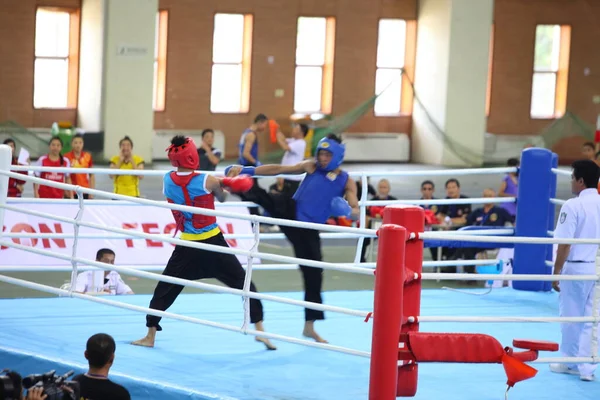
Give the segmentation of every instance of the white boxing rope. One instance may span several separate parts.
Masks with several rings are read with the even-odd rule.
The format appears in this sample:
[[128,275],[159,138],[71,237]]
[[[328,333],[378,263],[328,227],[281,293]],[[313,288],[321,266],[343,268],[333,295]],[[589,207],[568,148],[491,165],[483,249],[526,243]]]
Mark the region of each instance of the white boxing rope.
[[[6,238],[17,239],[72,239],[75,237],[73,233],[41,233],[19,232],[4,232],[2,236]],[[130,239],[134,237],[127,234],[104,234],[85,233],[77,235],[79,239]],[[493,230],[469,231],[465,231],[464,234],[476,236],[505,235],[510,235],[514,234],[514,229],[491,229]],[[372,236],[358,234],[332,233],[320,232],[320,239],[358,239],[365,236],[371,237]],[[282,240],[287,239],[283,233],[260,233],[261,240]],[[230,234],[224,233],[225,239],[254,239],[254,234]],[[156,239],[173,237],[173,234],[152,234]],[[454,235],[450,232],[440,232],[440,234],[447,235]],[[20,212],[26,213],[20,210]]]
[[562,205],[566,203],[566,200],[559,199],[555,198],[551,198],[550,201],[551,204],[558,205],[562,206]]
[[531,317],[509,316],[487,317],[489,316],[420,316],[418,317],[410,316],[407,321],[413,323],[417,320],[419,323],[428,322],[450,322],[473,323],[521,323],[523,322],[534,323],[596,323],[600,322],[600,318],[596,317]]
[[[42,266],[0,265],[0,272],[70,272],[72,268],[67,265]],[[502,260],[496,260],[490,259],[488,260],[467,260],[427,261],[423,262],[423,268],[433,268],[447,266],[457,266],[474,265],[479,266],[496,265]],[[256,264],[252,266],[253,271],[276,270],[295,270],[300,266],[297,264]],[[163,271],[166,265],[120,265],[126,268],[132,268],[147,271]],[[372,262],[366,263],[335,263],[342,266],[352,266],[372,269],[376,267],[376,263]],[[79,266],[78,271],[99,270],[96,267],[84,266]],[[242,264],[242,268],[247,268],[247,264]]]
[[[600,277],[597,275],[554,275],[530,274],[484,274],[448,273],[422,273],[420,279],[425,280],[455,280],[459,281],[466,280],[476,280],[480,281],[495,280],[528,281],[599,281]],[[414,275],[414,279],[419,279],[419,274],[415,273]]]
[[565,170],[556,168],[552,168],[551,171],[552,172],[557,175],[559,175],[566,176],[570,178],[572,174],[572,171],[570,170]]
[[[156,281],[161,281],[183,286],[187,286],[216,293],[223,293],[244,296],[243,290],[226,287],[178,278],[170,276],[147,272],[132,268],[126,268],[119,266],[99,262],[81,258],[75,258],[74,261],[83,264],[91,265],[103,270],[113,270],[123,274],[135,276],[150,279]],[[306,301],[296,300],[265,294],[249,292],[244,295],[252,298],[277,302],[322,311],[336,312],[359,317],[366,317],[368,312],[340,307],[325,305]],[[0,245],[19,249],[28,252],[64,260],[71,261],[72,257],[57,253],[1,241]]]
[[[480,242],[484,243],[488,242],[495,243],[544,244],[589,244],[600,245],[600,239],[568,239],[552,238],[530,237],[503,236],[465,235],[463,233],[447,234],[436,232],[418,232],[419,239],[428,239],[444,241],[457,241]],[[411,233],[409,239],[414,239],[418,236],[415,233]]]
[[[74,233],[41,233],[19,232],[4,232],[1,237],[15,239],[74,239]],[[135,237],[128,234],[104,234],[84,233],[78,235],[78,239],[130,239]],[[335,233],[320,233],[320,239],[357,239],[363,235],[357,234]],[[261,240],[282,240],[287,239],[283,233],[260,233]],[[255,235],[241,233],[233,234],[223,233],[225,239],[254,239]],[[172,234],[158,234],[151,234],[157,239],[174,237]]]
[[441,205],[464,204],[478,204],[501,203],[515,203],[516,199],[512,197],[490,197],[486,198],[465,198],[449,199],[413,200],[372,200],[363,202],[359,202],[359,204],[369,206],[383,206],[399,204],[412,205],[416,205],[420,206],[425,205]]
[[[192,241],[164,237],[159,239],[167,243],[217,252],[221,253],[256,257],[286,263],[301,263],[301,265],[327,269],[332,269],[344,272],[352,272],[367,275],[373,275],[373,270],[364,268],[352,267],[343,267],[336,264],[278,255],[267,253],[253,252],[245,250],[214,245]],[[79,224],[86,227],[122,234],[128,234],[135,237],[153,240],[157,239],[157,235],[105,226],[81,221]],[[55,220],[67,223],[74,223],[73,219],[30,210],[21,210],[11,206],[4,206],[7,210],[17,211],[22,213]]]
[[[416,199],[410,200],[367,200],[366,196],[361,196],[359,203],[360,206],[383,206],[400,204],[421,206],[426,205],[466,204],[508,203],[512,203],[516,202],[515,198],[507,197],[483,198],[438,199],[426,200],[420,200]],[[62,205],[69,204],[78,204],[77,200],[67,199],[19,198],[9,198],[8,204],[14,203],[35,204],[58,204]],[[115,201],[108,200],[86,199],[84,203],[99,206],[120,206],[124,205],[129,206],[138,206],[142,205],[135,200]],[[215,208],[232,207],[258,207],[256,203],[245,201],[227,201],[222,203],[215,201]],[[169,204],[165,201],[161,202],[165,204]]]
[[[241,333],[241,328],[234,326],[215,322],[147,308],[133,305],[104,298],[77,293],[69,293],[69,291],[6,276],[0,274],[0,281],[36,290],[61,296],[68,296],[116,307],[165,318],[173,319],[226,330]],[[245,333],[254,336],[267,338],[312,347],[353,355],[370,358],[370,353],[363,351],[351,349],[333,345],[314,342],[281,335],[248,329]]]
[[[6,171],[0,171],[0,175],[6,175],[10,177],[60,189],[72,191],[78,188],[84,193],[91,194],[97,197],[103,197],[120,200],[130,201],[138,203],[197,214],[218,217],[235,218],[254,222],[258,222],[275,225],[303,228],[324,231],[357,234],[368,236],[376,236],[376,231],[372,229],[355,228],[313,223],[295,221],[291,220],[266,217],[235,213],[211,210],[197,207],[179,205],[166,202],[162,202],[140,198],[135,198],[93,189],[79,187],[74,185],[56,182],[44,179]],[[0,204],[0,206],[18,212],[24,212],[23,210],[6,205]]]
[[[386,176],[437,176],[453,176],[476,175],[488,175],[514,173],[519,170],[515,167],[503,167],[499,168],[482,168],[460,169],[434,170],[398,171],[376,171],[370,172],[348,171],[349,175],[354,177],[366,174],[373,177]],[[125,170],[105,168],[78,168],[27,166],[10,165],[10,171],[33,171],[56,172],[79,174],[123,175],[150,176],[164,176],[166,173],[174,171],[173,169],[159,170]],[[197,171],[210,175],[224,176],[224,171]],[[283,174],[277,176],[282,177],[304,175],[304,174],[289,175]],[[255,177],[266,177],[261,175],[255,175]]]

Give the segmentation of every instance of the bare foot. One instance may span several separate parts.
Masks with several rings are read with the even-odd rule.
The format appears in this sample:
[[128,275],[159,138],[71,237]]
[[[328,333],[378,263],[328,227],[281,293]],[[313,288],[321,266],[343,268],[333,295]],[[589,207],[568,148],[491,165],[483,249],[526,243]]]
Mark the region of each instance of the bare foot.
[[151,338],[147,336],[139,340],[134,341],[130,344],[134,345],[148,347],[154,347],[154,339]]
[[[276,350],[277,348],[272,344],[268,338],[260,337],[256,336],[258,337],[255,337],[255,340],[264,344],[268,350]],[[255,324],[255,328],[257,331],[264,332],[264,328],[263,323],[264,322],[260,321],[256,323]]]
[[276,346],[273,345],[268,338],[258,337],[257,337],[254,339],[258,342],[259,342],[263,343],[268,350],[277,350]]
[[156,332],[156,328],[149,328],[148,331],[147,335],[143,338],[139,340],[135,341],[130,344],[134,345],[148,347],[154,347]]
[[329,342],[318,335],[314,329],[314,321],[307,321],[304,328],[303,332],[303,336],[313,339],[317,342],[320,343],[329,343]]

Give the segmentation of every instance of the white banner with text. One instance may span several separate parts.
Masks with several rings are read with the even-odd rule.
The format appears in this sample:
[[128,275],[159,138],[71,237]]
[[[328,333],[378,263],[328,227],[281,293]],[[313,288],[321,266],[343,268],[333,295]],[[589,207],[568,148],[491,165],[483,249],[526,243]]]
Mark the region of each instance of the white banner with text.
[[[97,251],[102,248],[112,249],[116,254],[117,265],[143,266],[166,265],[175,245],[157,240],[130,238],[114,238],[120,234],[80,226],[79,234],[104,235],[108,238],[79,238],[77,248],[77,257],[94,260]],[[173,236],[175,225],[170,209],[135,204],[95,205],[91,202],[85,205],[82,221],[110,227],[148,233]],[[5,210],[3,231],[14,233],[53,233],[74,234],[74,224],[59,222],[49,219]],[[18,249],[0,246],[0,266],[54,266],[71,265],[68,261],[36,254]],[[10,241],[19,244],[71,256],[74,239],[12,238],[3,238],[3,241]],[[46,213],[62,217],[75,218],[79,209],[78,204],[34,204],[21,203],[16,206],[34,211]],[[218,217],[216,221],[224,234],[252,234],[251,222],[245,220]],[[229,246],[238,249],[250,250],[253,244],[252,239],[227,239]],[[247,207],[227,207],[227,212],[249,215]],[[237,256],[243,265],[248,261],[246,256]],[[255,263],[261,260],[255,259]]]

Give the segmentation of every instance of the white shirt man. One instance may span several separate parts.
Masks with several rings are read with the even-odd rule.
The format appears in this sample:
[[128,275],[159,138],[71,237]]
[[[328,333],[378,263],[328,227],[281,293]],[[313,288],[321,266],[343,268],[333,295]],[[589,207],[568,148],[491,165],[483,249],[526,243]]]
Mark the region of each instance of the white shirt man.
[[[304,138],[308,132],[309,129],[307,125],[303,124],[295,124],[292,129],[291,138],[286,138],[281,131],[277,131],[277,141],[279,145],[285,152],[280,165],[288,166],[289,165],[296,165],[304,160],[304,158],[306,147],[306,142]],[[287,176],[283,182],[284,191],[287,191],[290,195],[294,194],[303,178],[303,175]]]
[[[74,291],[81,293],[101,295],[113,295],[134,294],[131,288],[123,281],[118,272],[107,270],[91,270],[78,274]],[[97,252],[96,261],[108,264],[114,265],[115,257],[115,253],[109,249],[101,249]]]
[[[597,184],[600,174],[598,166],[592,161],[588,160],[574,162],[571,185],[572,191],[577,197],[570,199],[562,206],[554,233],[554,237],[563,239],[584,238],[592,239],[600,238],[600,196],[597,190]],[[592,316],[593,294],[595,282],[591,281],[561,281],[553,283],[553,287],[560,292],[559,299],[560,317],[573,317]],[[596,271],[596,257],[599,245],[569,245],[559,244],[557,248],[554,270],[554,274],[579,275],[594,275]],[[591,323],[561,323],[562,340],[560,348],[562,354],[566,357],[591,357],[592,329],[599,329]],[[579,375],[582,381],[594,381],[594,372],[597,366],[589,364],[551,364],[550,368],[552,372]]]

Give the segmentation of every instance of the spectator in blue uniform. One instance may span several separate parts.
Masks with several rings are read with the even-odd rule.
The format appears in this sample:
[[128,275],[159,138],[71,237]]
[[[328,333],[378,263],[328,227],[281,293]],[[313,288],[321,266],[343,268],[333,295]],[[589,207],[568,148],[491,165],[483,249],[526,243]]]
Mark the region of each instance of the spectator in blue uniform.
[[[267,116],[261,113],[256,116],[252,125],[243,131],[238,146],[238,163],[243,166],[252,166],[256,167],[261,165],[258,154],[259,142],[259,134],[266,132],[268,128],[269,121]],[[250,214],[259,215],[259,210],[255,207],[249,207]],[[242,201],[250,201],[244,193],[238,193],[238,195]],[[258,185],[257,179],[254,179],[254,186]]]
[[[503,227],[508,223],[512,223],[512,217],[506,209],[501,206],[491,203],[487,203],[482,207],[474,210],[466,217],[467,226],[486,226]],[[455,259],[463,259],[468,260],[475,259],[476,255],[486,250],[479,248],[458,248],[455,254]],[[483,198],[491,198],[496,197],[496,192],[492,189],[487,188],[483,192]],[[465,266],[465,272],[470,273],[474,272],[474,266]]]
[[[263,207],[273,217],[314,223],[325,224],[329,216],[344,216],[354,220],[358,219],[359,209],[356,184],[340,166],[344,157],[345,147],[337,136],[332,133],[318,142],[316,158],[303,161],[295,165],[263,165],[258,167],[237,165],[227,167],[225,172],[228,177],[233,177],[241,174],[271,176],[282,174],[307,174],[292,198],[288,193],[269,193],[256,185],[246,194],[247,198]],[[322,261],[321,241],[318,230],[280,226],[281,230],[294,248],[295,256],[299,258]],[[304,281],[305,301],[322,303],[322,290],[323,270],[319,268],[300,266]],[[317,334],[314,328],[314,321],[324,319],[324,312],[305,308],[305,323],[303,335],[323,343],[328,343]]]

